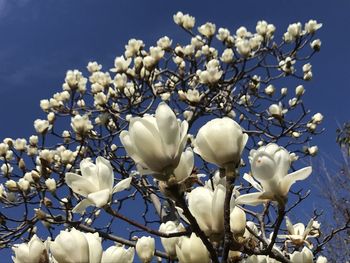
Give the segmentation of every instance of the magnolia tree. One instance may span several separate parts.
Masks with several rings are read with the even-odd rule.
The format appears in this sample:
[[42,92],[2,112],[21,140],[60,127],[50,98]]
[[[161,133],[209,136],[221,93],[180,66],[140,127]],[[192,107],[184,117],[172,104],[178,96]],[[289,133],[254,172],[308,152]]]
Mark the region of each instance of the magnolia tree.
[[[13,262],[91,262],[147,262],[158,261],[191,263],[200,262],[328,262],[320,253],[331,238],[321,232],[316,212],[303,222],[292,222],[301,203],[309,194],[301,182],[313,173],[311,167],[304,167],[299,159],[317,154],[317,146],[310,146],[311,138],[323,130],[318,127],[323,118],[322,114],[309,111],[302,99],[305,89],[302,82],[312,80],[312,67],[309,61],[320,49],[321,41],[315,37],[317,30],[323,26],[314,20],[289,25],[281,40],[275,38],[275,26],[264,21],[258,21],[254,33],[242,26],[233,33],[210,22],[196,27],[194,17],[179,12],[173,16],[175,22],[189,37],[188,42],[180,45],[166,36],[160,38],[153,47],[146,47],[142,40],[130,39],[125,48],[125,53],[115,58],[114,67],[103,72],[101,64],[89,62],[86,77],[78,70],[68,70],[62,90],[39,103],[47,118],[34,121],[35,134],[26,139],[4,139],[0,146],[2,181],[0,196],[2,207],[0,214],[0,243],[2,247],[13,247]],[[294,87],[285,87],[287,82]]]

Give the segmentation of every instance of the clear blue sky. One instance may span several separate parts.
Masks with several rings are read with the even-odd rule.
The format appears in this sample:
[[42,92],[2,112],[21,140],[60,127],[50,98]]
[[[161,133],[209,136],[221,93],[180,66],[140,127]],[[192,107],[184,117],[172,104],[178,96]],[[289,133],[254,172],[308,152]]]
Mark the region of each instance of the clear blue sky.
[[61,89],[65,74],[68,69],[77,69],[84,70],[89,61],[96,60],[107,69],[112,67],[115,56],[123,53],[125,43],[132,37],[143,39],[148,46],[154,44],[159,37],[166,35],[181,42],[185,36],[173,22],[172,15],[180,10],[195,16],[197,26],[209,20],[219,27],[227,27],[233,32],[242,25],[253,31],[257,21],[263,19],[276,25],[279,36],[285,31],[289,23],[299,21],[303,23],[311,19],[315,19],[324,24],[318,35],[322,41],[322,50],[312,59],[314,79],[305,85],[307,91],[304,100],[314,112],[320,111],[325,117],[324,125],[326,132],[315,139],[323,155],[337,155],[339,149],[335,143],[335,131],[337,124],[349,120],[348,111],[350,92],[348,85],[350,72],[349,66],[350,56],[349,47],[350,1],[289,0],[247,1],[172,1],[150,0],[145,1],[103,0],[0,0],[0,118],[1,122],[0,137],[27,137],[34,132],[33,121],[44,116],[39,107],[39,100],[50,96]]

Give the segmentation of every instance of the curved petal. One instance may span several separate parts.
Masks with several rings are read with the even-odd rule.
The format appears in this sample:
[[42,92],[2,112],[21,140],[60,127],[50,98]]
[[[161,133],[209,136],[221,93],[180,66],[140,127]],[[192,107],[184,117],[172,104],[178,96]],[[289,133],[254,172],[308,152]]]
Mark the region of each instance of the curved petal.
[[[226,189],[224,185],[222,184],[218,184],[215,189],[213,197],[211,210],[212,216],[212,229],[215,233],[219,233],[223,232],[224,228],[224,205],[225,201]],[[210,207],[206,208],[209,209],[209,208]]]
[[144,118],[140,118],[134,122],[132,126],[129,130],[129,135],[132,142],[134,142],[134,147],[138,155],[146,166],[153,171],[160,172],[166,167],[173,163],[173,157],[170,157],[165,154],[164,147],[161,142],[159,133],[156,127]]
[[80,163],[80,168],[82,176],[83,177],[88,180],[98,188],[98,171],[97,166],[93,163],[92,163],[90,159],[86,158],[88,159],[83,159]]
[[236,198],[235,203],[238,204],[243,204],[255,206],[271,200],[273,196],[271,193],[261,192],[257,193],[251,193],[243,195],[240,195],[240,196]]
[[178,165],[175,169],[173,173],[174,173],[177,182],[180,182],[187,178],[191,173],[193,169],[194,163],[194,155],[192,150],[189,146],[189,148],[187,148],[185,152],[182,153],[179,164]]
[[243,179],[244,179],[248,182],[256,189],[261,192],[263,191],[263,190],[260,184],[255,181],[253,177],[250,174],[246,173],[243,175]]
[[66,173],[65,178],[65,180],[67,184],[74,192],[79,194],[85,197],[87,197],[87,195],[93,192],[98,191],[98,189],[96,185],[92,184],[90,180],[89,180],[84,177],[74,173]]
[[197,187],[188,194],[188,205],[189,209],[192,214],[196,219],[200,227],[206,234],[210,231],[211,231],[213,219],[212,216],[212,210],[211,212],[213,197],[213,192],[210,190],[204,187]]
[[103,249],[101,243],[101,239],[98,234],[99,233],[84,233],[85,236],[87,241],[88,241],[89,251],[89,263],[100,263],[103,251]]
[[80,202],[73,208],[72,212],[75,213],[83,214],[88,206],[90,206],[94,205],[89,199],[85,199]]
[[313,167],[309,166],[296,171],[285,176],[280,183],[280,189],[281,193],[283,196],[287,195],[292,185],[297,181],[306,179],[312,172],[312,168]]
[[122,180],[115,185],[112,192],[114,195],[114,193],[122,191],[128,188],[128,186],[129,188],[132,180],[132,177],[128,177],[128,178]]
[[111,193],[109,189],[106,189],[104,190],[99,191],[89,194],[87,197],[90,201],[96,205],[96,207],[100,208],[107,204],[109,202],[110,196]]
[[142,159],[137,155],[134,145],[130,138],[129,133],[128,131],[123,130],[120,134],[120,139],[125,148],[126,151],[129,156],[133,159],[136,164],[141,163],[142,163]]
[[165,146],[165,150],[167,154],[170,158],[174,157],[177,153],[180,140],[180,128],[175,113],[171,109],[165,102],[161,102],[158,106],[156,110],[155,117],[159,132],[160,137]]
[[113,173],[113,169],[109,161],[104,158],[100,156],[96,158],[96,164],[98,171],[99,189],[101,190],[105,189],[109,189],[111,193],[111,191],[113,187],[114,176]]

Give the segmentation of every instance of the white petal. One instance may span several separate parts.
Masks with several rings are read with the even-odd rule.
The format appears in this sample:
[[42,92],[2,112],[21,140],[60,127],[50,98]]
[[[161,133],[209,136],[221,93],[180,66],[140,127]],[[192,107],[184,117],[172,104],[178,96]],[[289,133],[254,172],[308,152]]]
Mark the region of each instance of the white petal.
[[130,187],[131,181],[132,181],[132,177],[128,177],[128,178],[122,180],[114,186],[112,194],[113,193],[114,193],[122,191]]
[[86,199],[84,199],[75,206],[72,211],[73,213],[77,213],[82,214],[84,213],[87,207],[93,205],[93,204],[90,200]]
[[[215,189],[212,202],[212,207],[211,211],[212,215],[212,230],[216,233],[221,233],[224,229],[224,204],[225,200],[226,190],[225,186],[222,184],[218,184]],[[209,209],[209,208],[210,207],[206,208]]]
[[108,189],[111,191],[113,187],[114,176],[113,173],[113,169],[109,161],[104,158],[100,156],[96,158],[96,165],[98,170],[99,190]]
[[312,171],[312,167],[310,166],[308,167],[306,167],[294,172],[287,175],[283,178],[280,184],[280,189],[281,193],[283,196],[287,195],[292,185],[297,181],[306,179],[311,173]]
[[106,190],[103,190],[89,194],[87,197],[88,199],[96,205],[96,207],[100,208],[107,204],[109,202],[110,196],[111,193],[109,189],[104,189]]
[[245,173],[243,176],[243,180],[244,179],[250,183],[254,188],[261,192],[263,191],[263,190],[260,184],[255,181],[253,177],[249,174]]
[[65,178],[65,180],[67,184],[74,192],[86,197],[89,193],[97,191],[98,189],[96,185],[92,184],[90,180],[88,180],[84,177],[74,173],[66,173]]
[[180,140],[180,128],[175,114],[166,103],[162,102],[157,107],[155,115],[158,128],[160,137],[162,141],[165,145],[165,149],[167,153],[167,155],[171,158],[175,156],[177,152]]
[[175,175],[177,181],[180,182],[187,178],[191,173],[193,169],[194,163],[194,155],[192,150],[189,146],[189,148],[187,148],[185,152],[182,153],[179,164],[178,165],[174,171],[174,175]]
[[255,206],[271,200],[273,196],[272,194],[268,194],[264,192],[260,192],[258,193],[252,193],[241,195],[240,196],[236,198],[236,204],[243,204]]

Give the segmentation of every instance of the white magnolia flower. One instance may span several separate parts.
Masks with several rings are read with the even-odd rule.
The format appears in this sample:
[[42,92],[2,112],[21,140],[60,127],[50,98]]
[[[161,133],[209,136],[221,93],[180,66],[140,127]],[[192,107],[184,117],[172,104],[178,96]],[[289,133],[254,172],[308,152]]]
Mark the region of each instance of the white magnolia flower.
[[236,48],[238,53],[244,57],[248,57],[251,53],[251,48],[250,43],[248,39],[238,39],[235,44]]
[[281,101],[279,104],[274,104],[270,105],[269,109],[268,110],[269,114],[273,117],[278,118],[284,117],[282,116],[288,111],[287,109],[283,109]]
[[305,89],[303,85],[299,85],[295,88],[295,92],[296,96],[300,96],[299,97],[303,95],[305,93]]
[[125,249],[124,246],[114,245],[116,246],[110,246],[107,250],[103,252],[102,256],[101,263],[112,263],[110,262],[119,263],[133,263],[135,251],[136,250],[132,247]]
[[256,27],[256,32],[260,35],[269,40],[270,39],[272,38],[274,33],[276,29],[274,25],[272,24],[268,24],[266,21],[262,20],[263,21],[258,21]]
[[179,244],[176,245],[176,253],[180,263],[209,263],[210,259],[209,254],[205,246],[202,241],[199,237],[197,237],[195,233],[192,233],[190,237],[181,237],[180,240]]
[[307,240],[310,237],[315,237],[319,236],[319,229],[316,229],[314,225],[314,221],[312,218],[309,222],[306,228],[304,224],[300,223],[294,224],[294,226],[288,217],[286,217],[286,226],[288,231],[288,235],[278,235],[279,238],[283,239],[287,238],[289,243],[290,242],[297,246],[301,246],[305,244],[311,249],[313,247],[311,243]]
[[16,255],[12,257],[13,262],[16,263],[40,262],[46,262],[45,258],[47,261],[48,257],[47,251],[45,245],[37,236],[38,235],[34,235],[28,243],[16,244],[12,247],[12,249]]
[[[178,244],[180,237],[174,237],[170,238],[161,238],[161,242],[166,252],[169,256],[171,258],[176,258],[176,244]],[[181,223],[177,225],[175,222],[171,221],[167,221],[166,223],[162,223],[159,228],[159,231],[165,233],[173,233],[180,232],[185,229]]]
[[14,148],[19,151],[24,151],[26,148],[27,143],[26,139],[22,138],[23,139],[19,138],[18,138],[14,141],[13,146]]
[[89,62],[87,66],[88,71],[91,73],[93,73],[101,70],[102,69],[102,65],[97,63],[96,61],[92,62]]
[[241,159],[241,154],[248,139],[248,135],[243,133],[242,128],[233,120],[227,117],[222,118],[217,118],[210,121],[200,128],[194,142],[194,151],[202,157],[205,161],[216,164],[220,167],[223,167],[230,164],[238,165]]
[[233,61],[234,54],[232,49],[230,48],[228,48],[224,50],[220,59],[221,59],[221,61],[225,63],[229,63]]
[[203,232],[208,236],[212,235],[219,235],[223,233],[224,229],[224,203],[226,191],[223,179],[221,182],[217,184],[214,190],[208,187],[197,187],[190,192],[187,196],[188,202],[188,206],[190,211],[195,218]]
[[86,89],[87,78],[84,78],[81,72],[77,70],[68,70],[66,74],[65,81],[65,82],[62,87],[63,87],[63,90],[68,91],[73,90],[77,90],[77,88],[80,92],[84,92]]
[[[129,131],[121,131],[120,138],[128,154],[135,162],[138,166],[139,171],[144,174],[149,173],[153,174],[157,179],[165,181],[168,180],[170,175],[179,164],[181,156],[186,144],[187,138],[187,133],[188,125],[187,121],[179,122],[174,113],[166,103],[161,102],[158,107],[154,116],[147,115],[142,118],[138,117],[133,118],[130,120]],[[192,161],[189,155],[189,153],[184,160]]]
[[290,256],[290,259],[292,263],[313,263],[313,254],[311,250],[306,247],[304,247],[301,252],[297,251],[293,252]]
[[266,94],[270,96],[272,96],[275,92],[275,87],[271,84],[267,86],[264,91],[265,93]]
[[61,233],[56,237],[54,241],[49,241],[50,252],[55,260],[59,263],[63,262],[66,263],[100,263],[103,251],[101,243],[101,239],[97,233],[84,233],[73,228],[69,231],[67,230],[59,232]]
[[316,32],[316,31],[322,27],[322,23],[317,23],[317,21],[315,20],[310,20],[306,23],[305,24],[305,31],[310,34],[312,34]]
[[196,75],[199,77],[200,83],[207,84],[213,84],[217,83],[220,79],[224,71],[220,70],[220,64],[218,60],[216,59],[212,59],[207,63],[205,71],[197,70]]
[[131,58],[128,58],[126,59],[122,56],[118,57],[116,57],[114,63],[115,68],[111,69],[112,72],[122,73],[126,72],[131,62]]
[[226,28],[219,28],[218,33],[216,36],[218,40],[219,40],[223,42],[229,37],[230,37],[230,31]]
[[155,239],[149,236],[148,237],[144,236],[137,240],[135,248],[138,256],[143,263],[150,263],[154,255],[155,251]]
[[199,27],[198,26],[198,31],[203,35],[208,38],[212,37],[215,33],[216,29],[216,25],[212,23],[208,22],[204,24]]
[[180,26],[184,27],[185,29],[190,30],[194,27],[195,22],[195,18],[191,16],[188,14],[183,14],[183,13],[179,11],[173,16],[174,22]]
[[311,119],[312,123],[316,124],[320,124],[323,120],[324,117],[323,116],[321,113],[317,113],[313,115]]
[[54,192],[56,189],[56,183],[55,179],[51,178],[49,178],[45,180],[45,184],[49,191]]
[[75,115],[71,120],[71,126],[76,133],[80,134],[84,134],[88,132],[93,129],[93,128],[92,124],[87,115],[82,116],[80,115]]
[[316,51],[319,51],[321,46],[321,41],[320,39],[317,39],[313,40],[310,44],[311,48]]
[[244,211],[240,208],[237,206],[235,206],[231,208],[230,217],[230,228],[232,233],[236,236],[243,236],[245,232],[246,222],[246,215]]
[[[250,159],[252,175],[245,174],[243,178],[253,185],[252,186],[260,191],[256,193],[251,193],[239,196],[236,200],[236,203],[241,204],[245,204],[256,205],[270,200],[281,201],[286,197],[292,185],[297,181],[306,179],[312,173],[312,168],[309,166],[288,174],[291,163],[290,153],[282,147],[280,147],[276,144],[271,143],[256,150],[251,150],[249,159]],[[255,181],[256,179],[260,184]]]
[[28,182],[25,178],[20,178],[17,184],[18,184],[18,186],[20,190],[25,192],[28,191],[28,190],[30,186],[29,180]]
[[109,161],[101,157],[97,157],[96,164],[92,163],[89,159],[84,159],[80,164],[81,175],[73,173],[66,173],[65,178],[67,185],[76,193],[86,198],[79,203],[74,207],[73,212],[83,213],[88,206],[93,205],[100,208],[107,204],[110,200],[112,194],[122,191],[129,187],[132,179],[131,177],[122,180],[117,184],[113,188],[114,180],[113,169]]
[[157,41],[157,46],[163,49],[164,50],[166,50],[170,48],[172,43],[172,41],[169,37],[165,36],[161,38]]
[[130,39],[125,47],[125,57],[129,58],[135,56],[144,46],[144,44],[142,40]]
[[294,23],[289,25],[287,31],[284,35],[284,39],[287,43],[295,40],[299,37],[301,36],[302,32],[302,26],[300,22],[296,23]]

